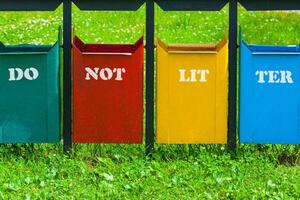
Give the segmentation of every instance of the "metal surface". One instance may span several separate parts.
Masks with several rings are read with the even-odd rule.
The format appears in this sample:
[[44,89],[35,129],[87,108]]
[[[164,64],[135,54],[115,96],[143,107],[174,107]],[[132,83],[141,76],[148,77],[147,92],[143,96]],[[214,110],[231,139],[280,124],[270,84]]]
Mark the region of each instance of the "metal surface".
[[250,11],[263,10],[300,10],[300,4],[299,0],[238,0],[239,3],[248,10]]
[[[231,149],[236,149],[236,120],[237,84],[237,1],[243,5],[248,10],[300,10],[300,4],[298,0],[222,0],[218,1],[204,0],[191,0],[187,1],[177,0],[155,0],[156,3],[163,9],[167,11],[176,10],[210,10],[214,11],[222,9],[230,1],[229,18],[230,25],[229,36],[229,95],[228,100],[229,104],[228,117],[228,142]],[[69,152],[72,142],[71,138],[72,134],[71,123],[72,123],[71,114],[71,93],[72,89],[71,76],[71,20],[72,16],[71,7],[71,0],[27,0],[25,4],[23,0],[0,0],[0,11],[36,11],[55,10],[64,1],[64,46],[64,74],[63,78],[64,82],[64,97],[63,95],[64,104],[63,108],[64,112],[64,120],[63,124],[64,138],[64,150]],[[147,44],[146,49],[146,100],[146,154],[148,155],[152,153],[154,146],[154,0],[148,0],[147,1],[146,15],[147,31],[146,40]],[[83,1],[77,0],[72,0],[78,7],[84,10],[137,10],[144,2],[144,0],[117,0],[113,1],[105,0],[98,1],[94,0],[87,0]],[[258,54],[264,54],[267,56],[265,52],[255,52],[251,55]],[[273,56],[280,53],[276,52]],[[265,55],[256,55],[260,57]],[[285,55],[280,52],[281,56]]]
[[76,6],[82,10],[138,10],[145,2],[145,0],[72,0]]
[[[265,144],[300,144],[300,121],[299,116],[300,110],[299,106],[300,102],[299,90],[300,86],[300,49],[295,46],[271,46],[247,45],[241,38],[240,57],[241,58],[240,65],[240,115],[239,119],[240,135],[240,143]],[[264,51],[269,52],[268,54],[260,54]],[[280,53],[288,52],[288,54],[277,54]],[[292,50],[296,54],[291,54]]]
[[217,11],[222,9],[228,2],[228,0],[154,0],[160,7],[161,8],[166,11],[198,11],[202,10],[213,11]]
[[134,44],[127,45],[115,44],[85,44],[76,36],[73,43],[73,57],[72,61],[73,81],[73,143],[99,143],[130,144],[142,144],[143,132],[143,96],[144,52],[143,37]]
[[56,9],[62,2],[62,0],[0,0],[0,11],[52,11]]
[[158,39],[157,48],[157,122],[156,123],[157,143],[168,144],[227,144],[227,138],[228,82],[228,43],[226,37],[219,44],[211,46],[205,45],[192,46],[190,45],[177,45],[168,46]]
[[13,46],[4,46],[0,47],[0,92],[1,96],[0,103],[0,143],[58,143],[60,139],[60,101],[59,78],[59,42],[52,46],[19,45]]
[[235,150],[237,145],[237,140],[236,142],[237,136],[237,82],[237,25],[238,21],[237,16],[237,0],[230,0],[229,3],[229,58],[229,91],[228,100],[229,104],[228,111],[228,145],[231,150]]
[[63,36],[63,63],[64,67],[63,74],[63,131],[64,147],[64,151],[68,153],[71,149],[72,145],[72,117],[71,119],[72,113],[72,101],[71,97],[72,85],[71,62],[71,39],[72,21],[72,17],[71,0],[64,0],[63,3],[63,14],[64,24],[63,31],[64,29]]
[[146,146],[146,155],[150,157],[153,152],[154,148],[154,76],[155,78],[154,69],[154,1],[152,0],[146,0],[146,139],[145,137],[146,141],[145,140]]

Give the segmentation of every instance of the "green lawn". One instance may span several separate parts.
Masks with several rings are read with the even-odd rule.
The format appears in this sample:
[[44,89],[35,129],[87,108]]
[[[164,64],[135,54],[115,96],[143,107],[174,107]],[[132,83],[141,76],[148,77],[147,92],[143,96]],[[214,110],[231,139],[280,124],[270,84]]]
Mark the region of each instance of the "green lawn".
[[[6,145],[0,145],[0,199],[176,199],[300,199],[300,146],[290,146],[270,145],[266,146],[248,145],[240,145],[234,160],[231,156],[224,145],[156,145],[156,150],[152,161],[144,159],[144,145],[80,145],[74,146],[74,151],[69,158],[62,153],[62,145],[20,145],[16,146]],[[200,12],[174,12],[166,13],[156,8],[156,36],[169,43],[215,43],[221,39],[228,25],[228,7],[218,13]],[[85,42],[124,43],[133,43],[145,32],[145,12],[144,7],[135,13],[125,12],[81,12],[75,7],[73,22],[75,31]],[[7,44],[32,43],[40,44],[45,43],[50,44],[55,42],[57,38],[57,28],[62,22],[62,7],[53,13],[29,12],[6,12],[0,13],[0,40]],[[300,15],[296,13],[278,12],[246,12],[240,8],[239,21],[243,29],[246,41],[250,43],[273,44],[300,44]]]

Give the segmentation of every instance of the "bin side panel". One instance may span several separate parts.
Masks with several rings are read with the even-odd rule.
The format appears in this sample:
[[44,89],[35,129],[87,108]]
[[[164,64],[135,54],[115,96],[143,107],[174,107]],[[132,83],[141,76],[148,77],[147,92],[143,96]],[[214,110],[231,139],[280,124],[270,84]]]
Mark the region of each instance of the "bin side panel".
[[157,49],[156,60],[157,61],[156,74],[157,79],[156,82],[157,86],[156,95],[156,102],[157,100],[156,107],[157,110],[156,115],[156,137],[157,143],[170,143],[170,135],[171,135],[169,127],[170,121],[169,114],[170,116],[169,110],[170,112],[169,107],[170,97],[168,93],[170,85],[169,84],[169,77],[167,76],[169,72],[168,63],[168,53],[159,45],[157,45]]
[[[157,143],[164,143],[185,144],[206,143],[223,143],[222,138],[217,137],[216,132],[216,117],[216,107],[217,99],[216,92],[217,54],[169,54],[158,45],[157,54]],[[206,81],[200,82],[200,76],[197,76],[197,81],[188,81],[191,76],[191,70],[203,70],[208,71],[205,77]],[[185,78],[181,80],[180,70],[185,70]],[[227,132],[223,130],[222,132]]]
[[[143,47],[140,47],[133,56],[115,55],[83,55],[78,51],[73,51],[73,70],[74,74],[73,109],[74,113],[73,118],[74,137],[73,138],[75,143],[142,143],[143,103]],[[116,75],[114,74],[111,80],[104,80],[100,78],[101,70],[107,68],[112,71],[115,68],[125,69],[122,74],[123,81],[115,81]],[[91,80],[85,80],[87,74],[86,67],[95,68],[99,68],[99,72],[98,81],[91,77]],[[109,75],[106,71],[105,76]]]
[[48,54],[47,80],[48,80],[47,84],[47,88],[48,110],[47,109],[48,117],[47,115],[48,123],[48,142],[57,142],[60,140],[61,136],[61,124],[60,107],[61,103],[60,94],[60,53],[59,44],[56,44],[50,51]]
[[227,139],[228,111],[228,86],[229,88],[228,81],[228,42],[218,53],[218,59],[216,75],[216,134],[216,142],[218,143],[225,144],[227,143]]
[[[0,92],[1,96],[0,101],[0,127],[2,131],[0,141],[3,143],[38,143],[47,142],[47,135],[48,131],[47,122],[47,98],[47,75],[46,71],[47,65],[47,59],[46,54],[42,55],[22,55],[20,54],[10,55],[0,54]],[[25,70],[31,68],[37,69],[39,74],[36,80],[28,80],[23,76],[22,80],[9,81],[10,77],[9,69],[13,68],[17,68],[25,73]],[[15,72],[15,78],[18,79],[19,72]]]
[[[298,91],[300,86],[299,82],[300,64],[300,57],[297,55],[250,55],[246,48],[244,52],[242,49],[241,62],[241,74],[240,113],[240,139],[241,143],[270,144],[299,144],[299,93]],[[274,81],[283,81],[281,71],[287,76],[290,71],[292,74],[293,83],[274,83]],[[264,83],[261,82],[257,73],[262,71],[267,73],[264,76]],[[270,72],[281,75],[272,76],[274,80],[270,79]]]

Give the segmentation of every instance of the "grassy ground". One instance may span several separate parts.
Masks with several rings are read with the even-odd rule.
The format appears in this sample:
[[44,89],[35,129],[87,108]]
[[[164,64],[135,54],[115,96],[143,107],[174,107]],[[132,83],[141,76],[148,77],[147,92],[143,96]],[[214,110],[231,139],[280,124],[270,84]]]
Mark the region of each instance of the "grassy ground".
[[[300,151],[299,146],[275,146],[240,145],[235,159],[231,159],[231,155],[223,145],[157,145],[153,161],[144,159],[144,145],[78,145],[74,147],[74,151],[69,158],[62,153],[62,145],[21,145],[17,146],[7,145],[0,145],[0,199],[173,199],[177,198],[186,199],[300,199]],[[198,12],[175,12],[165,13],[156,8],[156,34],[163,40],[169,43],[179,42],[192,43],[206,42],[214,43],[221,39],[228,25],[227,8],[218,13]],[[135,42],[145,31],[145,17],[143,8],[136,13],[96,12],[80,12],[75,7],[74,22],[76,33],[87,42],[124,43]],[[0,13],[0,40],[7,44],[32,43],[54,43],[56,39],[57,28],[62,22],[62,9],[60,8],[54,13],[33,13],[27,12]],[[250,43],[275,44],[296,44],[300,42],[300,17],[297,13],[275,12],[258,13],[254,12],[246,12],[241,8],[239,18],[240,24],[243,28],[246,41]]]

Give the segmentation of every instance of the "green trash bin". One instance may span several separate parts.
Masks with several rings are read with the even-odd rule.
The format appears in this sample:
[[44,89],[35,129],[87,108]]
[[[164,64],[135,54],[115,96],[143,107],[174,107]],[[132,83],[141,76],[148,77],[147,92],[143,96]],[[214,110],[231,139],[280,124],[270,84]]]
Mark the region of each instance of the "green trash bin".
[[0,43],[0,133],[0,143],[9,143],[13,144],[20,143],[56,143],[60,141],[60,81],[60,39],[53,46],[49,45],[22,45],[6,46]]

